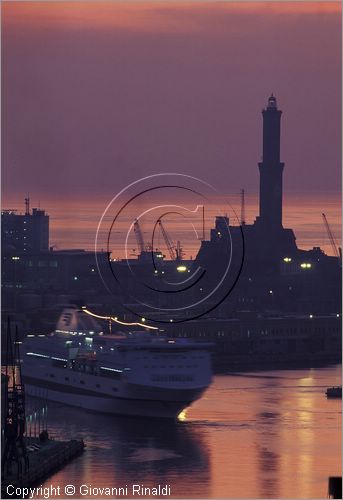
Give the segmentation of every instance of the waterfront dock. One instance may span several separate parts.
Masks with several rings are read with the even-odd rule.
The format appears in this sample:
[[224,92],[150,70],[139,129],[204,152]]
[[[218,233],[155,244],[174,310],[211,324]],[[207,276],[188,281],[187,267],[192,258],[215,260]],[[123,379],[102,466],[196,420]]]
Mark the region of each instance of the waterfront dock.
[[58,441],[50,440],[42,443],[37,439],[26,439],[26,446],[29,451],[28,455],[29,459],[29,468],[18,477],[15,466],[11,474],[5,474],[2,479],[1,494],[1,498],[15,498],[15,496],[7,494],[7,487],[12,484],[14,488],[32,487],[42,482],[57,470],[61,468],[83,452],[85,446],[83,440]]

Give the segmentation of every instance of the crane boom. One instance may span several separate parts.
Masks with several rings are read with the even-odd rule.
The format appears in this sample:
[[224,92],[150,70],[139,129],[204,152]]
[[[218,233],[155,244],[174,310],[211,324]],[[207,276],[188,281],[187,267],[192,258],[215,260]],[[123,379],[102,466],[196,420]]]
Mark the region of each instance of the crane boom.
[[171,259],[173,260],[177,260],[177,254],[175,251],[175,247],[169,237],[163,225],[161,220],[159,218],[158,223],[160,228],[169,253]]
[[138,247],[139,247],[140,253],[143,253],[145,249],[143,234],[140,227],[139,223],[137,219],[136,218],[133,225],[134,227],[134,231]]
[[336,244],[335,239],[332,232],[326,216],[325,213],[322,213],[322,216],[327,232],[332,248],[334,255],[338,258],[340,258],[340,253],[338,249]]

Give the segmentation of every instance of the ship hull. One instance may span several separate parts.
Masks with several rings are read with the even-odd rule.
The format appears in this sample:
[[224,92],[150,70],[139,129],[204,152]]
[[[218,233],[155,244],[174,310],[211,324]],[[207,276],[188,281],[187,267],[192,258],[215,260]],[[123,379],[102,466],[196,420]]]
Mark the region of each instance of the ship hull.
[[163,390],[164,394],[164,399],[159,399],[159,391],[151,391],[149,400],[147,397],[147,390],[144,399],[138,397],[138,387],[134,388],[131,397],[123,397],[91,394],[75,392],[71,391],[69,386],[67,392],[62,389],[48,387],[43,380],[33,379],[30,377],[24,377],[25,389],[26,394],[86,410],[111,415],[119,415],[175,419],[181,411],[188,407],[191,403],[200,398],[205,389],[196,389],[179,392],[177,400],[174,393],[168,394],[168,391]]

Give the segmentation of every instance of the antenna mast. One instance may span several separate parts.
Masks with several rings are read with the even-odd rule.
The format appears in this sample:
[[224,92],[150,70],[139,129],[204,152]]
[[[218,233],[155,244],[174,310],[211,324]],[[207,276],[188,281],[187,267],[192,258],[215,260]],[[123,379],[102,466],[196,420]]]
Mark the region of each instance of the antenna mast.
[[30,200],[29,196],[25,198],[25,215],[30,215]]
[[245,191],[243,188],[241,191],[241,224],[242,226],[246,224],[245,215]]
[[202,227],[203,231],[202,240],[205,241],[205,207],[203,204],[202,211]]

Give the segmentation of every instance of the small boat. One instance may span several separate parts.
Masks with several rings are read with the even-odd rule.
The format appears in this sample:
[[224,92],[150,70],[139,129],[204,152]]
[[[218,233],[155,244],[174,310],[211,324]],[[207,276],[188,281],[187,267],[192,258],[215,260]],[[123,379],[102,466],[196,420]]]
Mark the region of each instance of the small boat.
[[336,387],[331,387],[326,390],[326,394],[327,398],[342,398],[342,386],[338,386]]

